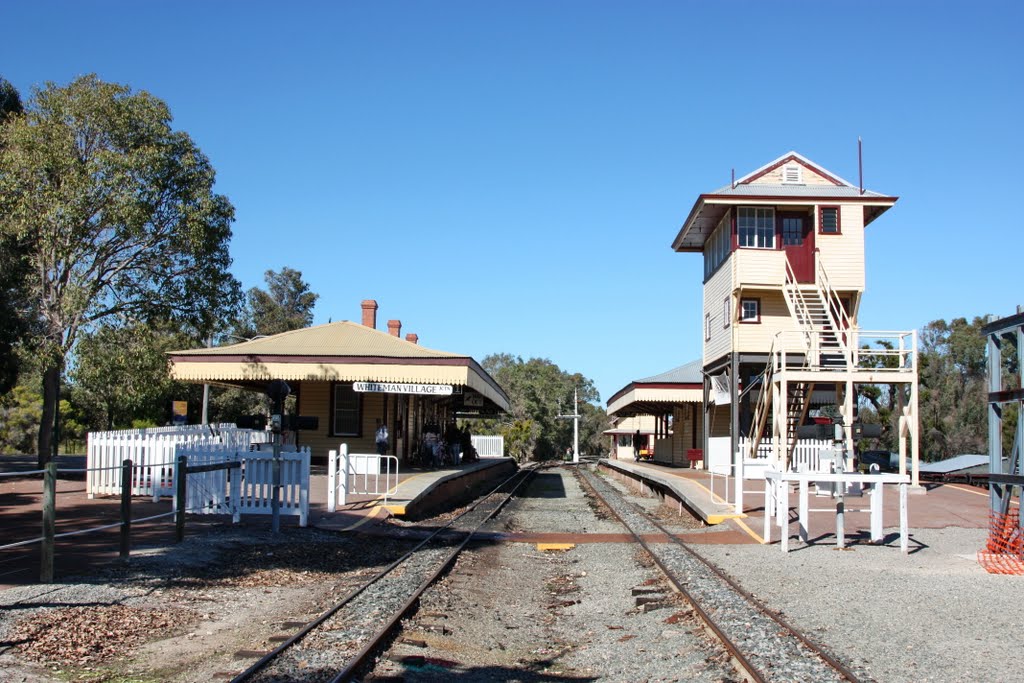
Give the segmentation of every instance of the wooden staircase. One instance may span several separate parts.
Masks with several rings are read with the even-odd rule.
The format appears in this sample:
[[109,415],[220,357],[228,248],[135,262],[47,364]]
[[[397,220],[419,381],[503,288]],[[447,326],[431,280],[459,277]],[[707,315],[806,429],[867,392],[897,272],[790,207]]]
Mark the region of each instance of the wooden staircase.
[[[829,284],[827,274],[819,263],[817,284],[798,283],[787,260],[787,280],[784,287],[785,298],[801,341],[800,348],[787,348],[787,364],[802,357],[799,366],[782,368],[779,360],[782,349],[775,346],[782,343],[777,339],[769,355],[769,360],[762,376],[762,386],[751,425],[749,440],[751,448],[748,458],[756,454],[772,413],[773,385],[777,380],[776,373],[788,369],[798,369],[826,373],[850,368],[854,359],[847,343],[850,320],[838,296]],[[797,431],[807,417],[815,381],[787,381],[785,430],[779,424],[773,431],[773,438],[784,439],[785,447],[781,468],[787,468],[798,441]]]

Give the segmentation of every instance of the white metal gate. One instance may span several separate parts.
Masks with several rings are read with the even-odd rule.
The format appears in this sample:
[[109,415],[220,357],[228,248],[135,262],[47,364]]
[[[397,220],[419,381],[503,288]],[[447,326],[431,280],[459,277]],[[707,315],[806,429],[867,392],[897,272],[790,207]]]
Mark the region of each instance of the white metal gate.
[[347,444],[342,444],[338,451],[333,450],[329,452],[328,474],[328,512],[335,512],[338,505],[346,505],[348,495],[371,495],[382,496],[384,504],[387,504],[388,498],[396,492],[399,481],[399,462],[396,456],[382,456],[375,454],[349,454]]

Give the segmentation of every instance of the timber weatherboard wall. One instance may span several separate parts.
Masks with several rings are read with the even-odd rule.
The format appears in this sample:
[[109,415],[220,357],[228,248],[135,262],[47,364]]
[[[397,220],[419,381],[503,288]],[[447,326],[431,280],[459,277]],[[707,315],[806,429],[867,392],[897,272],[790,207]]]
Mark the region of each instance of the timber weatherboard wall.
[[[815,234],[815,245],[818,250],[822,264],[827,272],[832,287],[838,290],[851,290],[863,292],[865,285],[865,250],[863,216],[863,209],[860,205],[842,204],[840,208],[840,216],[841,234]],[[820,211],[815,211],[815,219],[816,231]],[[830,206],[827,202],[818,206]]]

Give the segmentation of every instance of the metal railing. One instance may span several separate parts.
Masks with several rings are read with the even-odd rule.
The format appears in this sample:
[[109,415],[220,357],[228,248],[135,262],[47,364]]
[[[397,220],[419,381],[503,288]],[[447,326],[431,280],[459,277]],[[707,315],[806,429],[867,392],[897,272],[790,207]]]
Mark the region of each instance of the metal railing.
[[330,450],[328,460],[328,512],[335,512],[339,506],[347,505],[349,495],[374,495],[387,506],[390,495],[394,495],[397,490],[399,482],[399,459],[395,456],[349,453],[348,444],[343,443],[338,451]]

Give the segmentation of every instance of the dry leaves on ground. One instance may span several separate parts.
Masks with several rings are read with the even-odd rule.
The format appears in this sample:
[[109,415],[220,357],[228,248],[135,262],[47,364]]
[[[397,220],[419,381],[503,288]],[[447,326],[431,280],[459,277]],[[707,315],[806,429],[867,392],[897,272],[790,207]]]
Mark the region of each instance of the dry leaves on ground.
[[115,605],[111,606],[78,606],[44,610],[20,621],[9,636],[9,640],[17,644],[24,657],[48,664],[79,666],[98,663],[123,655],[128,650],[158,634],[182,627],[196,619],[197,615],[187,610],[175,609],[151,609]]

